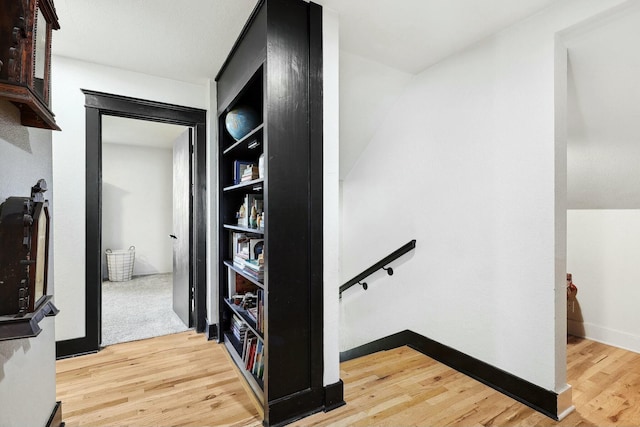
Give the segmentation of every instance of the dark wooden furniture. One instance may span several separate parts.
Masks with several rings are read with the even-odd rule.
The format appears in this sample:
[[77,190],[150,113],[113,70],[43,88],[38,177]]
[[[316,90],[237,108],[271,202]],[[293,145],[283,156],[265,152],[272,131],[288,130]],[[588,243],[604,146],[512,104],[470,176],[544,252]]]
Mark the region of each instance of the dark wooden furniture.
[[47,188],[46,182],[41,179],[31,190],[31,197],[9,197],[0,207],[0,315],[13,315],[22,316],[29,312],[33,312],[47,292],[48,251],[49,245],[49,221],[48,204],[43,195]]
[[14,315],[12,316],[0,316],[0,341],[12,340],[17,339],[32,338],[38,336],[42,330],[39,325],[40,321],[46,317],[52,317],[58,314],[59,310],[54,305],[52,300],[54,296],[48,295],[40,300],[34,311],[18,317]]
[[10,101],[19,108],[23,125],[33,127],[60,130],[50,109],[50,86],[51,42],[52,30],[60,28],[52,0],[0,0],[0,97]]
[[47,284],[49,233],[49,218],[47,202],[43,194],[47,189],[46,182],[41,179],[31,188],[31,197],[10,197],[0,205],[0,341],[36,337],[41,331],[38,323],[45,317],[54,316],[59,312],[52,302],[52,296],[47,295]]
[[[323,386],[323,366],[322,157],[322,10],[320,6],[300,0],[264,0],[259,2],[217,77],[219,161],[219,313],[219,340],[224,343],[263,407],[265,425],[279,425],[325,409],[325,390]],[[234,233],[251,232],[256,242],[263,238],[264,276],[256,275],[234,262]],[[238,106],[249,106],[264,120],[238,142],[225,129],[226,114]],[[255,229],[238,224],[236,214],[248,195],[263,197],[264,229]],[[231,299],[238,278],[260,295],[258,305],[264,306],[256,321]],[[260,154],[264,154],[264,176],[236,184],[235,160],[259,163]],[[264,364],[263,369],[247,369],[246,350],[241,341],[246,335],[257,343],[255,362]]]

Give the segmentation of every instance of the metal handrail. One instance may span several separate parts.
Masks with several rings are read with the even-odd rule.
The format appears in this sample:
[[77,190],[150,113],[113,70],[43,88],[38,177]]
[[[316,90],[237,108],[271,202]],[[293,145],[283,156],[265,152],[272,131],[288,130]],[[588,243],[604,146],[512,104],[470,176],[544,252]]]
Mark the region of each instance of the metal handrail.
[[414,239],[389,255],[376,263],[344,284],[339,289],[340,297],[344,291],[357,284],[360,284],[365,291],[369,288],[366,282],[361,282],[368,276],[381,269],[385,270],[388,275],[393,275],[393,269],[386,266],[391,262],[415,248],[416,244],[416,240]]

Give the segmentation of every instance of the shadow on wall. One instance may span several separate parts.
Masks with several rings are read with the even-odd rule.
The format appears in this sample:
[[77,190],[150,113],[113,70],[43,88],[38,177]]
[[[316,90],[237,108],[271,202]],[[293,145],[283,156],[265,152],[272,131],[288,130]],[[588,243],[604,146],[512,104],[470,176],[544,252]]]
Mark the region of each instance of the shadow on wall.
[[123,199],[129,192],[109,183],[103,182],[102,187],[102,252],[101,256],[102,264],[102,273],[103,279],[108,278],[105,250],[110,249],[116,250],[129,248],[132,244],[128,243],[122,241],[123,231],[123,221],[122,212],[124,204]]
[[29,133],[26,127],[22,126],[20,121],[19,110],[8,102],[2,102],[0,105],[0,117],[0,140],[3,140],[32,155],[32,151],[29,138]]
[[31,345],[29,339],[22,339],[20,340],[15,340],[3,342],[0,342],[0,382],[4,379],[5,375],[4,368],[5,363],[10,360],[13,355],[22,349],[22,353],[28,353],[31,348]]
[[157,267],[148,261],[146,255],[140,255],[140,256],[136,253],[135,265],[136,269],[141,272],[134,276],[144,276],[148,275],[157,274],[172,273],[170,272],[165,272],[159,271]]

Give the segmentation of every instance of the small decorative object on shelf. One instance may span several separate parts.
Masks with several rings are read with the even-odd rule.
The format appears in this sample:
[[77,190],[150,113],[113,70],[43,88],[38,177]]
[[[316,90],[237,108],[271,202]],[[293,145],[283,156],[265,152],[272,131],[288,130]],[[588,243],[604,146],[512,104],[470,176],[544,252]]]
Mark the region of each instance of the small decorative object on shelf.
[[251,132],[261,121],[259,116],[255,109],[247,106],[238,106],[227,113],[225,120],[225,126],[230,135],[237,141],[241,139]]
[[49,238],[49,218],[48,203],[44,198],[43,194],[47,189],[46,181],[41,178],[31,190],[31,197],[9,197],[0,207],[0,315],[12,315],[23,316],[27,313],[32,312],[46,295],[47,289],[48,256]]
[[262,211],[263,207],[263,199],[262,195],[256,194],[246,194],[241,205],[236,213],[237,225],[246,228],[257,228],[257,212]]
[[258,177],[261,179],[265,178],[264,177],[264,153],[263,153],[259,156],[258,165]]
[[52,30],[60,28],[57,15],[52,0],[0,0],[0,71],[0,97],[12,102],[20,109],[21,123],[26,126],[57,130],[60,130],[50,109],[50,88],[51,42]]

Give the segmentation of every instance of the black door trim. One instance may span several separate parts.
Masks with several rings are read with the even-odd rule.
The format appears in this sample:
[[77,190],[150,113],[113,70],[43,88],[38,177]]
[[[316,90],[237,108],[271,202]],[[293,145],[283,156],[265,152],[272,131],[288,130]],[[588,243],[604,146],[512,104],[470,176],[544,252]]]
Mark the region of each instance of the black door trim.
[[206,110],[81,89],[85,96],[86,118],[86,267],[85,290],[85,337],[56,342],[56,352],[58,358],[98,351],[101,339],[101,244],[102,222],[101,213],[102,193],[101,189],[102,161],[102,140],[101,123],[102,115],[107,115],[188,126],[193,128],[194,142],[194,188],[192,216],[192,226],[193,239],[192,244],[191,275],[194,285],[194,326],[199,333],[206,329],[206,156]]

